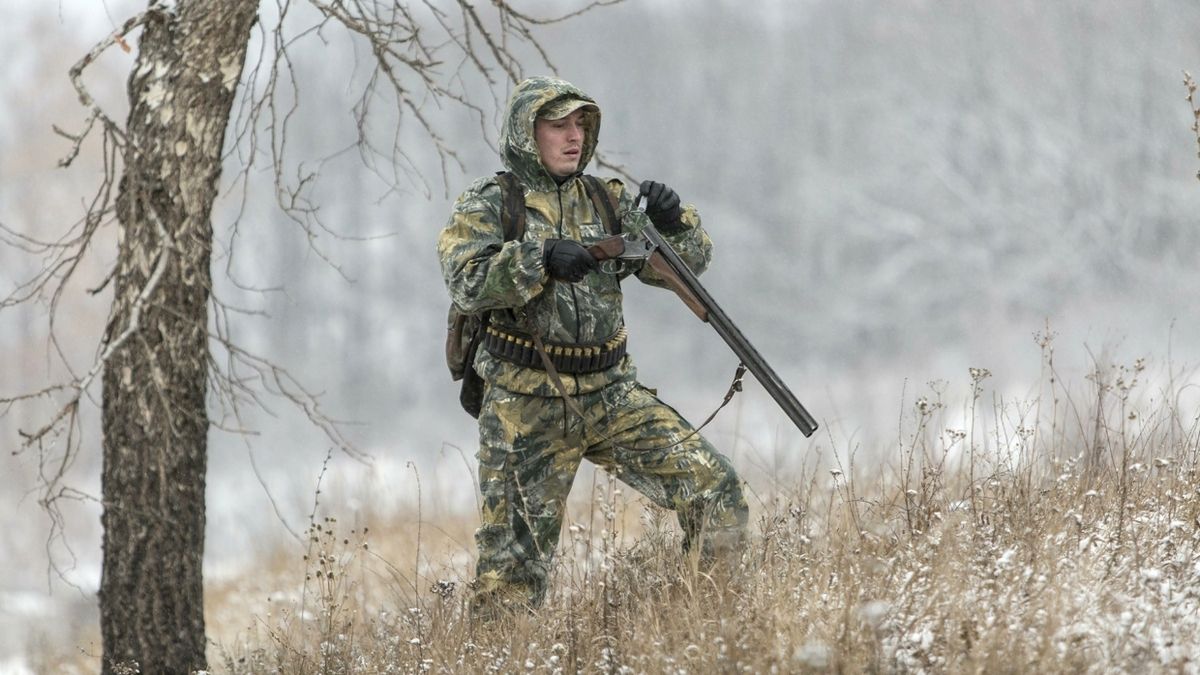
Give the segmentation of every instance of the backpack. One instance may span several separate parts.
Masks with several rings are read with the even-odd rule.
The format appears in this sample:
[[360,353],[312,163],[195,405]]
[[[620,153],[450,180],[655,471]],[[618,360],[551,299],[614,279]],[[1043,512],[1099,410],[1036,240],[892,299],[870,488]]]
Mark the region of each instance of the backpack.
[[[451,301],[447,317],[446,361],[453,381],[462,381],[459,398],[461,406],[476,419],[481,411],[485,383],[475,370],[473,364],[491,315],[491,310],[474,313],[463,312]],[[505,242],[523,239],[525,232],[525,211],[524,188],[517,177],[509,172],[499,172],[496,179],[501,191],[501,208],[500,219]],[[588,196],[600,216],[606,231],[613,235],[619,235],[622,229],[617,214],[617,202],[597,176],[581,175]]]

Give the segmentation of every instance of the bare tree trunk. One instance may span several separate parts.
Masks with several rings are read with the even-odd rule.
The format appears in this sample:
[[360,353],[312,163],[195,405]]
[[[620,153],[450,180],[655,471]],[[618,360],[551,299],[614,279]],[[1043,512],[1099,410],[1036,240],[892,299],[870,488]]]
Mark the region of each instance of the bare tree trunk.
[[245,0],[178,1],[173,9],[152,6],[145,18],[135,69],[128,82],[130,107],[117,212],[122,234],[115,279],[115,299],[105,341],[112,354],[103,376],[103,567],[100,596],[104,672],[187,673],[206,668],[202,572],[204,542],[208,356],[208,302],[210,293],[211,211],[217,188],[226,128],[258,3]]

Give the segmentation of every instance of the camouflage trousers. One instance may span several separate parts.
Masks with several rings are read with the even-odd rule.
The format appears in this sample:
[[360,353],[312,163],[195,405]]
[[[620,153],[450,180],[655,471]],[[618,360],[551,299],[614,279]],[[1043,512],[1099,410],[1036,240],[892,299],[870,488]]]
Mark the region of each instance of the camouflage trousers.
[[529,396],[489,386],[480,416],[479,480],[482,499],[481,525],[475,536],[479,554],[474,585],[473,611],[488,617],[503,608],[537,607],[543,600],[562,525],[567,497],[581,460],[588,459],[640,492],[659,507],[675,510],[681,525],[685,551],[700,542],[702,559],[715,560],[738,554],[744,543],[748,512],[740,481],[727,458],[720,454],[677,413],[639,383],[627,381],[573,397],[587,416],[586,426],[561,398]]

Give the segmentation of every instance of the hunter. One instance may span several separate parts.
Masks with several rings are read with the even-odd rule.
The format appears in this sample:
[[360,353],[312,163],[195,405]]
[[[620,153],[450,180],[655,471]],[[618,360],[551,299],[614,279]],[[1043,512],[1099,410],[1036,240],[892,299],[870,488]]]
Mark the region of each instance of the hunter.
[[[591,97],[565,81],[540,76],[520,82],[510,98],[500,138],[501,160],[524,195],[524,230],[521,238],[505,241],[502,175],[477,179],[458,199],[437,246],[444,278],[457,312],[489,314],[491,320],[472,366],[484,382],[478,418],[480,446],[477,454],[482,512],[476,538],[478,557],[471,612],[486,619],[505,611],[534,608],[543,602],[569,491],[581,461],[587,459],[645,495],[653,504],[677,512],[686,552],[698,544],[701,561],[727,561],[741,553],[749,514],[741,483],[729,461],[674,410],[638,381],[633,360],[627,353],[620,278],[631,274],[647,284],[663,285],[651,268],[603,273],[586,246],[611,235],[583,172],[597,147],[601,110]],[[711,261],[712,244],[693,205],[682,206],[674,189],[648,180],[640,185],[649,219],[695,273],[703,271]],[[627,213],[635,202],[619,178],[600,182],[615,213]],[[533,333],[540,339],[537,349],[528,348]],[[580,353],[582,347],[589,358],[560,357]]]

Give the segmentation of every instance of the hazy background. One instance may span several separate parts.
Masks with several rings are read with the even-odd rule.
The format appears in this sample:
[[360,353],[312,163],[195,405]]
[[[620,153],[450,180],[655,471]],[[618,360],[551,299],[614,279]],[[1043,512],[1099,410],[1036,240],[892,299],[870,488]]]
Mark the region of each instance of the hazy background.
[[[561,75],[595,96],[604,111],[600,150],[635,176],[663,181],[699,207],[718,250],[705,284],[824,426],[812,440],[803,439],[754,383],[711,427],[710,438],[731,454],[757,493],[808,457],[860,450],[859,461],[887,452],[914,398],[940,388],[952,400],[969,392],[968,366],[989,368],[988,396],[1016,401],[1035,393],[1041,361],[1033,335],[1050,325],[1064,377],[1082,379],[1093,354],[1125,364],[1146,356],[1158,381],[1198,363],[1199,160],[1181,70],[1200,71],[1200,6],[1191,0],[1033,2],[834,0],[791,2],[641,2],[631,1],[545,28],[540,35]],[[446,299],[434,248],[454,197],[473,178],[501,168],[493,149],[500,116],[484,125],[455,109],[426,109],[467,165],[442,179],[419,130],[406,121],[400,133],[425,179],[393,192],[351,152],[353,87],[364,75],[349,41],[334,30],[295,54],[302,106],[291,122],[290,168],[321,166],[321,220],[348,241],[321,231],[315,242],[273,207],[269,174],[255,170],[236,239],[229,232],[241,198],[221,202],[214,272],[224,301],[265,314],[234,315],[233,334],[252,350],[284,366],[313,392],[370,459],[361,462],[335,452],[324,477],[323,508],[370,518],[416,503],[418,475],[425,515],[472,509],[474,422],[460,410],[441,357]],[[142,4],[68,1],[0,9],[0,221],[19,231],[55,239],[82,213],[98,175],[94,147],[68,171],[55,168],[70,146],[50,125],[77,133],[85,116],[67,79],[67,68]],[[65,535],[48,540],[50,522],[38,505],[38,455],[20,452],[16,429],[40,426],[47,408],[22,407],[0,420],[0,669],[29,642],[59,649],[46,625],[88,621],[99,576],[98,506],[85,497],[65,508]],[[210,437],[208,575],[243,573],[255,558],[305,525],[330,443],[283,401],[274,400],[250,437],[214,430]],[[718,403],[736,363],[719,338],[666,293],[627,283],[627,314],[642,379],[695,421]],[[63,372],[46,343],[45,302],[0,312],[0,396],[38,389]],[[87,371],[108,310],[109,293],[85,294],[103,279],[116,254],[109,230],[64,301],[57,329],[73,369]],[[124,81],[135,56],[113,48],[87,74],[89,88],[115,119],[124,120]],[[95,498],[99,491],[98,407],[82,413],[83,451],[70,473],[73,487]],[[38,258],[0,247],[0,291],[7,293],[36,269]],[[75,590],[48,571],[48,559],[64,571]],[[530,13],[549,14],[546,2],[526,5]],[[238,169],[236,152],[226,172],[227,184]],[[546,73],[530,58],[526,75]]]

